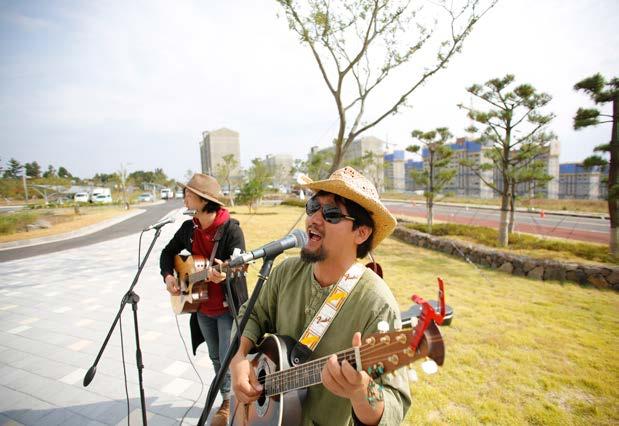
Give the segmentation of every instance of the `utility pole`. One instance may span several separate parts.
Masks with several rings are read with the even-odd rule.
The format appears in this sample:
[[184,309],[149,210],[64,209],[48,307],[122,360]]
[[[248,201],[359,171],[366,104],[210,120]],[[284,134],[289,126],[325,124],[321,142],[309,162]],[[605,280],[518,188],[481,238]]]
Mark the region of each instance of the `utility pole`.
[[23,173],[22,176],[24,191],[25,201],[27,205],[28,203],[28,199],[29,199],[28,195],[27,182],[27,178],[25,168]]

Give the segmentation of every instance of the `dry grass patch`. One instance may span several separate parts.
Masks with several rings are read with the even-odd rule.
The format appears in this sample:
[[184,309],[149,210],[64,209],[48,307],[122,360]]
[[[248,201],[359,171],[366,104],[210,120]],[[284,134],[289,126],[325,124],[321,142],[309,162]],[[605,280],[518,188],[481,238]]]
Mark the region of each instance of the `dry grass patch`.
[[[530,280],[476,267],[457,258],[407,245],[390,237],[377,249],[377,260],[382,264],[386,280],[403,310],[411,306],[410,296],[415,292],[428,299],[436,299],[436,276],[445,278],[447,302],[455,310],[452,326],[441,328],[446,344],[446,364],[435,376],[424,376],[419,369],[420,381],[411,385],[413,404],[404,424],[593,424],[606,425],[619,424],[619,356],[619,293],[555,282]],[[281,206],[259,210],[276,214],[252,215],[232,214],[241,221],[248,248],[254,248],[285,235],[303,212],[300,208]],[[252,288],[256,281],[256,273],[262,262],[250,268],[248,283]],[[280,259],[295,252],[287,251]],[[303,218],[297,227],[304,228]]]
[[[126,214],[127,211],[117,206],[102,206],[96,207],[80,208],[81,214],[76,215],[73,208],[64,208],[44,210],[33,210],[25,212],[19,212],[0,216],[0,221],[6,221],[9,215],[28,215],[27,221],[23,225],[17,228],[17,232],[9,233],[0,236],[0,242],[6,242],[57,235],[73,231],[77,229],[96,224],[109,219]],[[40,219],[52,224],[50,228],[25,231],[25,224],[26,223],[33,223]]]

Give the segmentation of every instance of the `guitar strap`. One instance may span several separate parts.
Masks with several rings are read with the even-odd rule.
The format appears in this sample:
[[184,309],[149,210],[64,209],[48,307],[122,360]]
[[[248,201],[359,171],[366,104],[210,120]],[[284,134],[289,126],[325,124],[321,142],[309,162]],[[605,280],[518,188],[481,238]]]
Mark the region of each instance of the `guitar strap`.
[[209,261],[209,265],[212,265],[218,248],[219,243],[229,222],[230,221],[226,221],[226,222],[219,226],[213,238],[214,242],[214,244]]
[[353,290],[366,268],[359,263],[354,263],[344,274],[333,288],[314,317],[301,337],[300,342],[304,345],[311,351],[315,350],[327,330]]

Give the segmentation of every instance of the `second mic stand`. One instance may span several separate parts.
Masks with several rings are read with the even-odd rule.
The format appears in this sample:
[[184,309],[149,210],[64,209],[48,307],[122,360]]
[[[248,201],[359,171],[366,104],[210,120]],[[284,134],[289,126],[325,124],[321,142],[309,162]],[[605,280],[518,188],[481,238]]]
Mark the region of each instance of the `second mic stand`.
[[217,392],[220,388],[224,377],[228,369],[232,358],[237,351],[239,346],[240,339],[262,288],[263,284],[268,278],[273,265],[275,256],[264,257],[264,261],[259,273],[257,282],[248,303],[235,335],[221,364],[220,368],[215,378],[212,382],[207,395],[206,403],[198,423],[199,426],[205,426],[208,416],[216,398]]
[[93,379],[96,373],[97,365],[120,318],[126,304],[131,302],[132,306],[135,332],[136,350],[136,361],[138,373],[141,406],[143,425],[147,425],[145,398],[142,373],[143,369],[142,356],[140,345],[138,328],[137,305],[139,301],[139,296],[133,290],[157,239],[161,232],[161,227],[158,227],[154,237],[140,265],[133,281],[130,287],[123,297],[121,303],[119,310],[102,345],[98,354],[93,364],[86,374],[83,380],[83,387],[88,386]]

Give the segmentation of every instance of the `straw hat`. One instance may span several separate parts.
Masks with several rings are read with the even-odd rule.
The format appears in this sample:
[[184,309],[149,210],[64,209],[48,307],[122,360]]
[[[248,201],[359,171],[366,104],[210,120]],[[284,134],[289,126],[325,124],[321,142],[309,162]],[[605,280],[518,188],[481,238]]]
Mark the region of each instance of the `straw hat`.
[[381,241],[392,233],[397,224],[396,220],[393,216],[381,202],[375,186],[366,178],[360,173],[351,167],[347,166],[332,173],[328,180],[313,181],[310,177],[304,176],[302,186],[316,192],[320,190],[336,194],[355,202],[369,212],[374,222],[374,235],[371,249],[375,249]]
[[187,184],[179,184],[181,187],[189,190],[201,197],[214,202],[223,206],[224,204],[216,198],[220,195],[221,191],[220,185],[214,177],[200,173],[195,173]]

